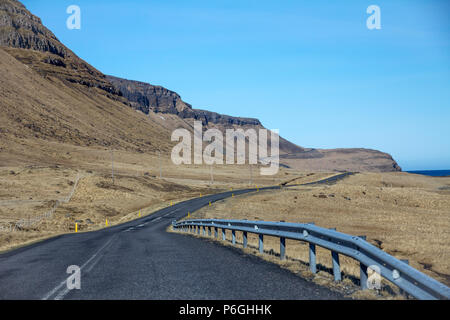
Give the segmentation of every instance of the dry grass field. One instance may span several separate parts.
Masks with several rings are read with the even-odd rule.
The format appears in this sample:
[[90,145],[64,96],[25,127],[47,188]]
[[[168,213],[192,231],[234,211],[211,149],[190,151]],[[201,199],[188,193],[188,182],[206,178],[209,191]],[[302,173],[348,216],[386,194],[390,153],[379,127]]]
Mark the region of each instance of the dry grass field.
[[[5,230],[0,230],[0,250],[6,250],[26,243],[62,233],[75,232],[75,223],[77,223],[79,232],[97,229],[106,225],[106,221],[111,225],[138,218],[139,214],[146,215],[158,209],[183,200],[216,191],[212,188],[184,185],[144,175],[139,176],[120,174],[116,174],[114,185],[110,176],[96,173],[53,168],[29,168],[21,171],[9,168],[0,170],[0,224],[5,228],[22,219],[27,221],[47,212],[55,205],[56,201],[66,197],[75,189],[72,197],[69,202],[60,204],[52,216],[46,217],[37,223],[13,231]],[[76,177],[81,177],[75,187]]]
[[[313,222],[320,227],[335,228],[339,231],[354,235],[366,235],[368,241],[390,254],[400,259],[407,259],[413,267],[450,286],[450,178],[438,178],[402,173],[360,173],[349,177],[333,185],[321,185],[285,188],[281,190],[248,194],[217,202],[194,213],[193,218],[245,219],[254,220],[298,222],[300,223]],[[286,254],[290,259],[282,264],[296,271],[302,270],[308,276],[306,265],[308,261],[308,246],[300,242],[287,240]],[[331,282],[331,256],[328,250],[318,248],[317,257],[320,271],[317,279]],[[359,276],[359,265],[350,258],[341,257],[341,266],[346,278],[356,283]],[[265,242],[265,250],[276,255],[279,251],[279,242],[277,238],[266,237]],[[292,184],[301,183],[313,179],[314,174],[292,182]],[[249,244],[257,248],[257,237],[249,235]],[[278,261],[274,256],[265,255],[266,258]],[[240,233],[237,241],[242,241]]]
[[[77,222],[79,232],[93,230],[104,227],[107,219],[109,226],[137,218],[139,214],[145,215],[176,202],[203,195],[221,192],[229,189],[248,188],[250,184],[250,171],[248,166],[213,166],[213,184],[209,166],[175,166],[163,155],[160,161],[159,155],[122,150],[114,150],[114,185],[112,179],[111,150],[99,148],[45,142],[36,147],[47,151],[47,157],[41,161],[23,161],[27,164],[22,166],[13,165],[15,160],[9,166],[7,158],[0,167],[0,252],[28,243],[62,233],[73,232]],[[283,169],[275,177],[260,177],[255,166],[252,175],[252,185],[264,186],[281,183],[287,179],[298,176],[294,171]],[[46,217],[38,223],[11,231],[11,226],[21,220],[28,221],[44,214],[54,207],[57,201],[68,197],[74,189],[73,197],[66,203],[61,203],[51,217]],[[75,186],[78,176],[80,181]],[[34,149],[26,149],[31,153]]]

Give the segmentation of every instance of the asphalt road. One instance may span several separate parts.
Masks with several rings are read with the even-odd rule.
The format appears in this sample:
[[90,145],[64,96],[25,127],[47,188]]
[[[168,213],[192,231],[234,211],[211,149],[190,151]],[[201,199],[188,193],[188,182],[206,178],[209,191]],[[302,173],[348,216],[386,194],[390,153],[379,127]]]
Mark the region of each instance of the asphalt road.
[[[231,192],[225,193],[189,200],[161,210],[151,215],[120,225],[93,232],[68,234],[50,239],[0,255],[0,299],[200,299],[343,299],[341,295],[303,279],[273,264],[254,256],[244,254],[240,249],[222,246],[213,242],[177,233],[167,233],[166,229],[174,219],[185,217],[188,211],[192,212],[208,204],[231,196]],[[66,271],[69,265],[78,265],[81,269],[81,289],[67,290],[66,280],[69,275]],[[235,195],[254,191],[254,189],[233,191]]]

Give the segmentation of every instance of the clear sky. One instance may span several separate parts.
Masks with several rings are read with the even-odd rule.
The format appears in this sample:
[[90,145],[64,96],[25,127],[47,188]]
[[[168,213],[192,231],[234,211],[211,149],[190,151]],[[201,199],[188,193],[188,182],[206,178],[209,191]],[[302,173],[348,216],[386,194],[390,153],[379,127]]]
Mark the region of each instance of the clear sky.
[[[404,170],[425,169],[450,169],[450,1],[378,0],[363,1],[237,0],[69,0],[22,0],[28,9],[42,18],[43,22],[64,44],[103,73],[164,86],[179,93],[183,99],[194,107],[237,116],[259,118],[268,129],[280,129],[280,135],[301,146],[318,148],[361,147],[377,149],[391,154]],[[374,4],[381,8],[381,30],[370,30],[366,27],[367,7]],[[81,8],[81,30],[68,30],[66,8],[73,3]]]

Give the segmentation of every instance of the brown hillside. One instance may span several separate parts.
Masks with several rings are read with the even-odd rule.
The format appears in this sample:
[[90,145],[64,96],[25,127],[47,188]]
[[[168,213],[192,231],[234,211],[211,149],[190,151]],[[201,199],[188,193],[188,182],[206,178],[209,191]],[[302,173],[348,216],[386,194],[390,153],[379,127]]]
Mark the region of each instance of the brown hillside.
[[1,157],[10,157],[21,149],[23,153],[32,157],[42,156],[38,150],[29,154],[26,147],[28,143],[36,145],[40,140],[42,144],[51,142],[68,143],[74,145],[108,147],[131,150],[138,152],[154,152],[159,149],[169,152],[170,132],[155,121],[141,113],[112,100],[101,94],[101,89],[70,83],[70,86],[62,80],[53,76],[43,77],[27,66],[21,63],[0,48],[0,93],[1,105],[0,126],[0,138]]

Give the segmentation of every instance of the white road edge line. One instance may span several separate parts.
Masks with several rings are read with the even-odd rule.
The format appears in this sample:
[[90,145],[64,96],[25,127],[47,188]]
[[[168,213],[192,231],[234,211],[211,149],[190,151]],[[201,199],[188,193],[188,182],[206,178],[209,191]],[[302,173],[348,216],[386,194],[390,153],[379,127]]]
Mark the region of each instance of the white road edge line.
[[[115,238],[116,234],[111,237],[112,238],[93,255],[80,267],[80,271],[97,256],[105,247],[111,243],[114,238]],[[65,285],[66,285],[67,279],[63,281],[57,286],[52,290],[45,295],[41,300],[47,300]],[[68,291],[67,286],[63,291],[64,295],[59,294],[55,297],[55,301],[58,297],[62,298],[67,294],[69,290]]]
[[[45,295],[41,300],[47,300],[65,285],[67,281],[67,279],[63,281],[57,286],[52,290]],[[113,239],[116,235],[116,233],[105,245],[96,252],[93,256],[80,267],[80,271],[100,253]],[[69,291],[66,286],[66,288],[65,289],[61,291],[57,296],[56,294],[55,300],[61,300]],[[152,221],[152,222],[156,221],[169,214],[171,214],[177,211],[178,210],[173,210],[161,216],[156,218]],[[130,228],[124,231],[123,232],[131,231],[130,230]]]

